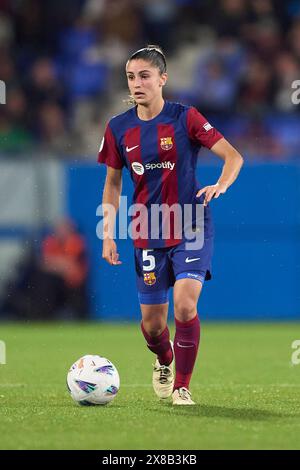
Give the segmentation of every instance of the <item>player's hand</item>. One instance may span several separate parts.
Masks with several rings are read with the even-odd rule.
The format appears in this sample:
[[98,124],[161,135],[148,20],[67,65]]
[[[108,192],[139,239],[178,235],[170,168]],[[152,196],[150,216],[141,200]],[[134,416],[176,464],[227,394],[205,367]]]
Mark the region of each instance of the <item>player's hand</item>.
[[123,263],[119,260],[119,253],[117,253],[117,246],[114,240],[110,239],[105,239],[103,242],[103,248],[102,257],[111,265],[119,265]]
[[200,197],[203,194],[205,194],[204,205],[205,207],[210,202],[212,198],[217,198],[221,195],[219,194],[224,194],[227,190],[227,186],[223,183],[216,183],[215,185],[207,186],[198,191],[196,197]]

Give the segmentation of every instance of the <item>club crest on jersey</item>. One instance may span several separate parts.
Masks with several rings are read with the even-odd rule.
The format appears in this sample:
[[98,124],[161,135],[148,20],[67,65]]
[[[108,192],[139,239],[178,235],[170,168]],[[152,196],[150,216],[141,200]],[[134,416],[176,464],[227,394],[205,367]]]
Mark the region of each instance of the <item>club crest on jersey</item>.
[[156,277],[154,272],[150,272],[148,273],[144,273],[144,283],[151,286],[151,285],[155,284],[156,280]]
[[172,137],[166,137],[164,138],[160,138],[160,145],[163,150],[170,150],[173,146],[173,144]]

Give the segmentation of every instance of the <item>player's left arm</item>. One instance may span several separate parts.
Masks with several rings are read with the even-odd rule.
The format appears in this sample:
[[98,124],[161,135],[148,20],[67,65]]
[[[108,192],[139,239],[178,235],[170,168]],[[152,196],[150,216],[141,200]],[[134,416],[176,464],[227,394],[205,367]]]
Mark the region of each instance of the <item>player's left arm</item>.
[[224,161],[222,172],[216,184],[204,187],[197,193],[197,197],[199,197],[203,194],[205,194],[204,205],[206,206],[210,202],[212,198],[218,198],[220,194],[224,194],[227,190],[233,183],[236,179],[238,175],[243,164],[243,158],[240,154],[225,138],[221,138],[212,146],[210,150]]

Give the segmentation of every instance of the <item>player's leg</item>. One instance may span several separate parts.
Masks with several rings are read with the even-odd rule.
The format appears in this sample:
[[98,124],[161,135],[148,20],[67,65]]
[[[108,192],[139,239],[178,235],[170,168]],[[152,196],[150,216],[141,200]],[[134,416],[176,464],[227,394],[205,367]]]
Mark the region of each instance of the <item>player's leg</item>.
[[174,377],[173,370],[173,352],[171,343],[169,330],[167,325],[169,280],[168,276],[169,262],[165,250],[147,250],[135,249],[135,263],[137,279],[138,296],[141,307],[142,316],[141,329],[149,349],[156,355],[153,373],[153,386],[156,393],[161,399],[171,395],[173,390]]
[[156,355],[156,359],[153,368],[152,382],[155,393],[160,398],[168,398],[173,393],[174,379],[174,356],[172,344],[170,340],[170,333],[167,325],[168,303],[162,304],[150,304],[152,305],[141,304],[142,319],[141,328],[146,341],[147,347]]
[[197,304],[202,288],[202,283],[198,280],[187,278],[176,280],[174,287],[174,312],[176,333],[175,331],[174,346],[176,370],[173,399],[174,404],[193,404],[189,390],[190,381],[197,356],[200,338],[200,323],[197,311]]
[[170,344],[169,330],[167,326],[168,304],[169,278],[169,262],[166,250],[156,249],[135,249],[135,262],[138,296],[142,314],[141,328],[149,349],[156,354],[161,365],[169,365],[172,361],[172,350]]
[[[202,288],[205,279],[210,279],[210,270],[213,247],[213,238],[205,238],[201,247],[194,249],[189,249],[185,242],[175,247],[171,253],[174,276],[176,280],[174,286],[174,295],[175,333],[174,346],[176,369],[176,374],[174,386],[173,404],[193,404],[189,391],[189,386],[198,351],[200,336],[200,323],[197,312],[197,304]],[[183,400],[179,398],[177,403],[178,392],[183,393]]]
[[167,324],[168,308],[168,302],[163,304],[154,304],[150,305],[144,304],[140,304],[142,315],[141,329],[146,341],[148,348],[156,355],[160,365],[164,365],[169,366],[173,359],[173,355],[170,343],[170,336]]
[[170,366],[173,360],[173,351],[170,339],[170,334],[167,323],[168,309],[168,302],[163,304],[158,304],[148,305],[140,304],[142,315],[141,329],[145,339],[148,348],[156,355],[159,366]]

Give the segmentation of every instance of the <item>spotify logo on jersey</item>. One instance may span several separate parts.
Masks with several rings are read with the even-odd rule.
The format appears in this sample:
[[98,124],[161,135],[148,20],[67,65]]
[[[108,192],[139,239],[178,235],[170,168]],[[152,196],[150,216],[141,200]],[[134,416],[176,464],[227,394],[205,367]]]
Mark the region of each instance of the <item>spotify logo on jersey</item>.
[[160,168],[166,169],[173,170],[176,164],[169,161],[164,161],[166,162],[152,163],[147,163],[144,167],[141,163],[137,162],[133,162],[131,166],[134,172],[139,175],[143,175],[146,168],[146,170],[162,169]]
[[141,163],[137,162],[133,162],[132,165],[131,165],[134,172],[139,175],[143,175],[145,170],[144,171],[144,167]]

